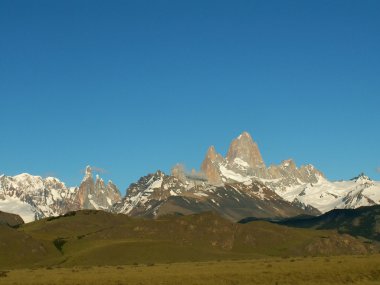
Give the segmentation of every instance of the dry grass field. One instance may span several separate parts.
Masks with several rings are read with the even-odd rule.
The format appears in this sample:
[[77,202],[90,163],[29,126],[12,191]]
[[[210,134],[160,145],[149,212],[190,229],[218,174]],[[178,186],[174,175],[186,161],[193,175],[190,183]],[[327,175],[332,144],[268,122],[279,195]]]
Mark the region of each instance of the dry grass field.
[[144,285],[165,284],[165,285],[176,284],[188,285],[193,284],[203,285],[244,284],[279,284],[287,284],[291,285],[302,284],[380,284],[380,255],[371,255],[367,256],[306,257],[290,258],[272,258],[249,260],[238,260],[156,264],[142,264],[111,266],[95,266],[66,268],[52,267],[1,271],[0,284],[8,285],[48,284],[52,285],[57,284],[77,285],[96,284],[100,285],[117,284]]

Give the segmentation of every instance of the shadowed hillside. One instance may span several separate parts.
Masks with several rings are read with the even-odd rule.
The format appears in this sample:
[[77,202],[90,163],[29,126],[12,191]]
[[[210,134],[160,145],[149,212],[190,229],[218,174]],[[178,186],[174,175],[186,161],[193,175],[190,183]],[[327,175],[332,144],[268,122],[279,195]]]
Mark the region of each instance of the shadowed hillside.
[[344,233],[359,237],[364,237],[373,240],[380,241],[380,205],[364,207],[354,209],[336,209],[317,217],[305,217],[288,219],[278,222],[279,224],[294,227],[303,228],[324,229],[322,230],[331,229],[336,230],[341,233]]

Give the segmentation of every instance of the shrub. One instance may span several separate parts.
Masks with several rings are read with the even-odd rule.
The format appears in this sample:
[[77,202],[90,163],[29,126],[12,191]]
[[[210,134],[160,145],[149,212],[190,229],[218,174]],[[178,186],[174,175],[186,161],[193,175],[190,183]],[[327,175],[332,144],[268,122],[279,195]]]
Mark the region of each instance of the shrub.
[[54,240],[53,243],[56,248],[62,253],[63,253],[63,246],[67,241],[63,238],[58,238]]
[[9,271],[0,271],[0,278],[8,277],[7,276],[7,275]]

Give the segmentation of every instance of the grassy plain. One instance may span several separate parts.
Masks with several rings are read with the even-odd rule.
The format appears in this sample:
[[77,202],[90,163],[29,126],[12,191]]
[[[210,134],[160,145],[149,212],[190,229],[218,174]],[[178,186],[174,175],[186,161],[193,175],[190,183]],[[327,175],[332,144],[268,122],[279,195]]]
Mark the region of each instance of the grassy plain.
[[270,284],[287,284],[291,285],[302,284],[380,284],[380,255],[370,255],[366,256],[305,257],[289,258],[269,258],[249,260],[230,260],[199,262],[148,264],[142,264],[113,266],[61,267],[50,267],[30,269],[20,269],[1,272],[0,283],[5,285],[52,284],[82,285],[91,284],[97,285],[106,284],[128,284],[132,285],[179,284],[188,285],[192,284],[205,285],[218,285],[229,284],[233,285],[244,284],[259,284],[263,285]]

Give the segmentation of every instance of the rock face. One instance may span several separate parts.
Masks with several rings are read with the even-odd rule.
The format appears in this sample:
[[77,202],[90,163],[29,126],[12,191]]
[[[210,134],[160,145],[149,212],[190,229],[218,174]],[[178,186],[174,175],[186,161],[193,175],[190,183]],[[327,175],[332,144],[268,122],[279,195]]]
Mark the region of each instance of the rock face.
[[20,225],[24,224],[24,222],[22,218],[19,215],[13,214],[8,213],[0,211],[0,225],[6,225],[12,227],[16,227]]
[[103,180],[97,174],[95,182],[93,177],[91,167],[87,165],[84,179],[83,179],[78,191],[78,197],[80,204],[80,209],[101,209],[106,210],[110,208],[113,204],[121,200],[121,195],[119,191],[115,185],[110,180],[106,186]]
[[235,159],[241,160],[245,162],[252,168],[265,168],[265,164],[263,160],[257,144],[251,137],[247,132],[243,132],[241,135],[232,142],[228,151],[227,157],[227,161],[232,163],[235,162]]
[[211,146],[208,150],[205,158],[201,166],[202,171],[203,171],[210,182],[214,184],[218,184],[222,183],[222,181],[219,170],[218,165],[223,162],[223,157],[219,154],[216,151],[214,146]]
[[201,168],[210,183],[215,184],[234,181],[239,182],[255,179],[262,181],[268,186],[273,189],[285,190],[290,187],[307,183],[317,183],[321,177],[324,177],[322,173],[316,169],[312,165],[308,165],[298,168],[292,159],[283,161],[280,165],[272,165],[267,168],[264,162],[258,147],[251,137],[247,132],[244,132],[232,142],[228,151],[226,158],[217,153],[214,147],[210,147],[202,164]]
[[68,187],[58,179],[53,177],[44,178],[24,173],[13,177],[4,175],[0,176],[0,211],[18,214],[22,217],[25,222],[29,222],[46,217],[61,215],[67,212],[83,209],[101,209],[106,210],[110,209],[112,205],[121,199],[121,196],[118,189],[111,181],[106,185],[98,176],[95,182],[92,176],[91,168],[87,167],[85,176],[79,188],[77,187]]

